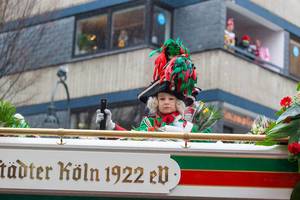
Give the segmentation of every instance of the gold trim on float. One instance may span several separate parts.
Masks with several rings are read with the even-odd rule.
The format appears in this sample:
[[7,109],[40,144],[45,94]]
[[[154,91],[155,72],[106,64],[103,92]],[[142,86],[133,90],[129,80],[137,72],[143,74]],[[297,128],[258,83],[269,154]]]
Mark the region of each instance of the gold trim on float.
[[[125,131],[103,130],[99,130],[65,129],[54,129],[32,128],[0,128],[0,135],[11,136],[31,135],[44,136],[72,137],[78,137],[82,136],[87,137],[122,138],[150,138],[173,139],[181,139],[187,141],[194,140],[225,141],[262,141],[266,138],[265,135],[236,134],[212,133],[188,133],[180,132],[182,133],[174,132],[153,132],[131,131]],[[282,142],[287,142],[288,138],[281,139],[276,140]]]

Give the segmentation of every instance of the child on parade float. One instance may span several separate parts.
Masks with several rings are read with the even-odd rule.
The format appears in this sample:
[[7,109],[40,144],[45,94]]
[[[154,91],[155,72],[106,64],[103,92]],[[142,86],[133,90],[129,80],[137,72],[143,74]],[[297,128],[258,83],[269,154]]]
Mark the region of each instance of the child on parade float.
[[[190,58],[188,50],[183,46],[181,41],[178,38],[176,41],[172,39],[168,39],[161,48],[155,50],[150,53],[150,56],[158,52],[160,56],[156,57],[153,78],[153,82],[142,92],[138,95],[138,99],[146,104],[150,112],[148,116],[143,118],[139,126],[133,130],[140,131],[159,131],[182,132],[198,132],[198,126],[188,121],[184,118],[185,111],[186,106],[193,104],[194,97],[192,95],[199,92],[199,89],[195,87],[197,81],[196,70]],[[104,112],[106,113],[106,129],[111,130],[126,130],[113,122],[111,118],[111,113],[107,108]],[[104,114],[97,110],[96,119],[96,123],[100,123],[104,118]]]

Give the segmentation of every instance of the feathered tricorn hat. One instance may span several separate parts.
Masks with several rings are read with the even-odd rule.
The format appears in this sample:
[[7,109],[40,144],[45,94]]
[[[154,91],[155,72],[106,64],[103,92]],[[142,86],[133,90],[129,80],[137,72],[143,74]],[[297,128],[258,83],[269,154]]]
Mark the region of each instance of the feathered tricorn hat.
[[138,97],[142,102],[146,103],[149,97],[157,95],[160,92],[164,92],[171,93],[179,99],[185,101],[186,97],[192,95],[193,90],[197,81],[196,69],[190,58],[189,50],[183,46],[182,42],[179,38],[176,41],[172,39],[168,39],[163,45],[162,47],[158,49],[151,52],[149,56],[153,56],[155,53],[159,53],[158,57],[156,58],[153,76],[153,80],[152,84],[143,91]]

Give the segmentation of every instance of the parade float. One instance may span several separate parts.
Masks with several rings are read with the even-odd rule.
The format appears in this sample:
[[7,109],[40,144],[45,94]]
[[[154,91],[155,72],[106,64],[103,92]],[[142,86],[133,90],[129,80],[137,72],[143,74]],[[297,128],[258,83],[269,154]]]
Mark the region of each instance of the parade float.
[[[25,128],[29,126],[23,118],[15,114],[15,108],[7,102],[1,101],[0,119],[1,123],[0,134],[0,199],[14,199],[18,198],[27,199],[203,199],[207,200],[226,199],[264,199],[268,200],[281,199],[289,199],[292,193],[299,184],[300,178],[298,164],[292,160],[297,161],[299,153],[299,136],[298,131],[299,127],[298,98],[286,98],[282,101],[282,105],[277,122],[264,122],[254,123],[253,134],[227,134],[175,132],[153,132],[131,131],[99,130],[47,129]],[[199,123],[207,124],[206,117],[211,118],[213,109],[208,109],[202,106],[196,114],[201,119],[206,119]]]
[[[265,140],[265,135],[225,134],[186,133],[175,133],[118,131],[49,129],[11,128],[0,128],[0,185],[1,199],[14,199],[20,196],[26,199],[75,199],[79,197],[83,199],[93,197],[101,199],[137,199],[230,199],[289,199],[295,185],[300,179],[297,163],[289,162],[287,149],[286,145],[258,146],[252,142]],[[248,144],[227,142],[224,141],[248,141]],[[23,137],[23,135],[39,136],[37,137]],[[281,143],[287,142],[283,139]]]
[[[155,67],[152,84],[138,98],[143,102],[148,103],[148,99],[156,99],[158,104],[155,117],[146,117],[141,121],[142,126],[129,131],[119,128],[111,119],[111,112],[102,108],[101,112],[96,114],[102,128],[102,121],[108,130],[41,129],[28,127],[24,118],[15,114],[15,109],[10,104],[0,102],[0,199],[7,199],[125,199],[162,199],[243,200],[249,199],[256,200],[299,200],[300,175],[299,170],[300,144],[298,143],[300,135],[300,94],[293,97],[286,97],[282,101],[277,121],[260,122],[254,125],[253,134],[219,134],[210,133],[212,124],[221,117],[213,107],[205,107],[204,103],[195,101],[197,94],[193,93],[197,79],[195,67],[190,58],[189,51],[183,47],[179,39],[175,41],[170,39],[159,49],[153,52],[160,53],[155,62]],[[160,93],[167,93],[167,99],[171,96],[174,108],[172,112],[165,113],[159,110]],[[188,99],[192,100],[187,106],[187,114],[175,107],[175,103]],[[299,94],[300,86],[296,89]],[[188,115],[193,116],[188,120]]]

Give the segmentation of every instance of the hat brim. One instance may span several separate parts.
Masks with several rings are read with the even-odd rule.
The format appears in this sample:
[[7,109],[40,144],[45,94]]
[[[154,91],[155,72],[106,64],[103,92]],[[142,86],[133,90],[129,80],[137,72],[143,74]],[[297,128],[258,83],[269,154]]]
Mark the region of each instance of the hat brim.
[[177,98],[184,101],[185,99],[185,97],[181,94],[175,91],[170,90],[170,83],[167,81],[164,82],[160,84],[160,82],[158,81],[156,81],[149,86],[143,91],[138,95],[138,99],[146,104],[150,96],[151,97],[156,96],[158,93],[163,92],[168,93],[175,96]]

